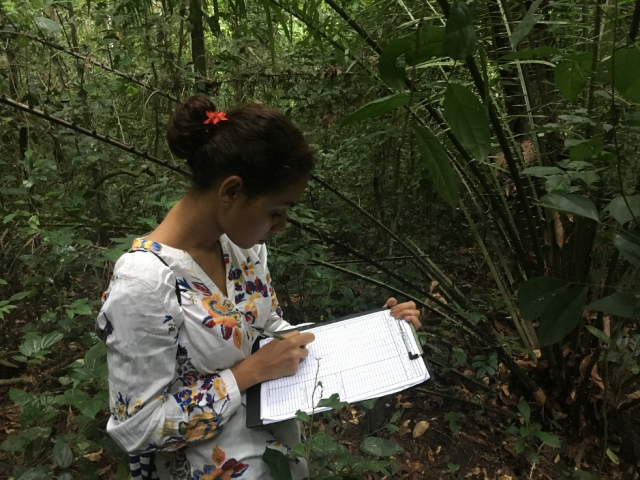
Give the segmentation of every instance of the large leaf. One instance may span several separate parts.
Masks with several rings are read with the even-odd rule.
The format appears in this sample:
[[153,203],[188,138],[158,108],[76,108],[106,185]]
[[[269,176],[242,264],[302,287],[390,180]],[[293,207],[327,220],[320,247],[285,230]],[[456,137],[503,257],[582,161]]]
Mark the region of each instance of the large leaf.
[[613,84],[620,94],[628,100],[638,103],[640,103],[640,53],[637,46],[631,46],[620,49],[615,52],[615,56],[613,76]]
[[366,437],[360,446],[360,449],[365,453],[370,455],[386,457],[398,454],[403,452],[403,448],[397,444],[384,438],[376,437]]
[[413,34],[417,39],[417,45],[414,40],[414,44],[409,51],[405,53],[405,61],[410,65],[418,64],[429,60],[435,57],[441,57],[443,54],[443,45],[445,38],[445,28],[431,25],[427,25]]
[[540,202],[543,206],[551,209],[566,213],[580,216],[600,222],[597,209],[591,200],[582,195],[574,194],[557,194],[547,194],[540,198]]
[[542,346],[548,346],[560,341],[568,334],[577,327],[583,317],[583,313],[585,306],[588,288],[579,286],[570,286],[561,294],[556,296],[544,310],[539,320],[538,335]]
[[53,449],[52,455],[54,460],[59,467],[64,468],[68,468],[71,464],[73,460],[73,454],[69,446],[65,443],[59,440],[55,445]]
[[270,448],[266,448],[262,458],[265,463],[268,467],[272,478],[280,480],[291,480],[292,476],[287,457],[281,451]]
[[406,52],[410,50],[415,44],[415,37],[413,33],[404,37],[391,40],[383,50],[379,60],[378,66],[380,77],[384,83],[394,90],[406,90],[405,83],[406,77],[404,68],[397,66],[397,59]]
[[49,466],[38,466],[40,467],[35,467],[28,470],[21,475],[17,480],[47,480],[51,478],[53,474],[53,472]]
[[61,26],[57,23],[48,18],[44,17],[34,17],[34,21],[39,28],[52,32],[57,32],[61,30]]
[[404,90],[406,87],[405,83],[406,79],[405,69],[397,66],[397,60],[404,55],[405,60],[408,65],[412,65],[426,61],[432,58],[441,56],[443,51],[443,44],[445,37],[445,31],[444,27],[426,26],[417,32],[412,33],[403,37],[391,40],[384,49],[380,57],[378,66],[381,79],[392,89],[400,90]]
[[640,220],[640,195],[633,196],[626,196],[626,202],[624,197],[620,196],[613,199],[610,203],[604,210],[609,212],[615,220],[619,222],[621,225],[631,221],[635,218]]
[[308,442],[308,448],[313,452],[326,457],[332,457],[338,455],[343,455],[349,451],[344,446],[340,444],[331,436],[323,432],[317,432]]
[[562,94],[571,101],[575,102],[586,85],[591,71],[591,59],[581,58],[579,59],[568,59],[564,60],[557,65],[555,69],[555,84]]
[[423,127],[418,126],[414,126],[414,131],[416,136],[418,149],[424,162],[435,189],[453,208],[457,207],[459,200],[459,195],[457,187],[457,177],[443,147],[437,138],[430,131]]
[[524,319],[532,321],[538,318],[556,297],[566,290],[568,284],[558,279],[547,277],[533,277],[525,282],[519,289],[517,296],[521,314]]
[[535,0],[531,5],[521,22],[520,21],[513,31],[510,39],[512,48],[516,48],[519,43],[526,37],[537,22],[541,16],[539,15],[535,15],[535,12],[539,7],[543,0]]
[[383,115],[399,107],[409,104],[411,101],[416,102],[428,96],[424,93],[412,92],[402,92],[372,101],[348,116],[340,123],[343,127],[366,119],[373,118]]
[[445,94],[445,116],[455,136],[460,142],[472,155],[477,161],[485,161],[491,149],[491,137],[486,109],[476,96],[467,88],[458,84],[449,84]]
[[607,313],[621,317],[628,318],[632,318],[640,315],[640,294],[617,292],[609,296],[603,298],[592,303],[586,307],[589,310],[601,311]]
[[450,10],[445,29],[445,38],[442,50],[443,54],[450,57],[455,60],[464,60],[475,52],[475,48],[477,40],[476,34],[472,22],[473,18],[469,7],[462,0],[454,0]]
[[633,265],[640,268],[640,241],[636,236],[626,232],[619,232],[614,235],[613,243],[620,252],[623,257]]

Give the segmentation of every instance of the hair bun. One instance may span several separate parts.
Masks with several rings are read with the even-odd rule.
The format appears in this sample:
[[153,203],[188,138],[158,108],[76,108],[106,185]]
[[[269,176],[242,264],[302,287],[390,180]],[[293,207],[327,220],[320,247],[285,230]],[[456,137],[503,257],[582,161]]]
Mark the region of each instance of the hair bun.
[[207,118],[206,111],[216,111],[216,107],[207,95],[203,94],[196,94],[178,108],[173,115],[167,134],[167,139],[169,147],[173,154],[177,157],[189,161],[203,144],[209,131],[208,127],[204,123]]

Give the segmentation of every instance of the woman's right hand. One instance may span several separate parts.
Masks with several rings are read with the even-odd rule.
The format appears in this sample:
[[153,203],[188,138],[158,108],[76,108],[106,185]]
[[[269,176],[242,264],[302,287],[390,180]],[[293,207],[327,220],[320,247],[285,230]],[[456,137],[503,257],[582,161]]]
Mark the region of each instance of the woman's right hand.
[[296,373],[300,363],[309,354],[306,345],[314,341],[315,337],[313,333],[295,331],[285,334],[285,340],[274,339],[251,356],[232,368],[232,372],[236,378],[239,390],[243,391],[255,384],[270,380],[292,375]]

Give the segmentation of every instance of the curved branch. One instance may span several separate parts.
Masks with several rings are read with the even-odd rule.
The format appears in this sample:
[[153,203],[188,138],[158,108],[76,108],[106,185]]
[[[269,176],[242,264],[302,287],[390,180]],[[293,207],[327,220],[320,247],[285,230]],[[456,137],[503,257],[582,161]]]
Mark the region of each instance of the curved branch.
[[52,116],[47,113],[11,99],[4,94],[0,92],[0,102],[12,107],[34,115],[49,121],[91,137],[120,149],[127,152],[145,159],[151,162],[169,169],[186,177],[190,177],[189,173],[165,161],[146,152],[124,143],[113,139],[108,136],[103,135],[80,126],[75,123],[56,117]]

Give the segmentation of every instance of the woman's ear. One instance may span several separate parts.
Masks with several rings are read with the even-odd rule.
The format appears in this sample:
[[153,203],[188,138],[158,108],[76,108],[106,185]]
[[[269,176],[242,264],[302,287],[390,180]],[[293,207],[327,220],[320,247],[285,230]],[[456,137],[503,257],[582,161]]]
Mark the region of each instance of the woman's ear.
[[243,182],[241,177],[237,176],[229,176],[220,185],[218,189],[218,195],[221,205],[228,208],[237,200],[242,196]]

